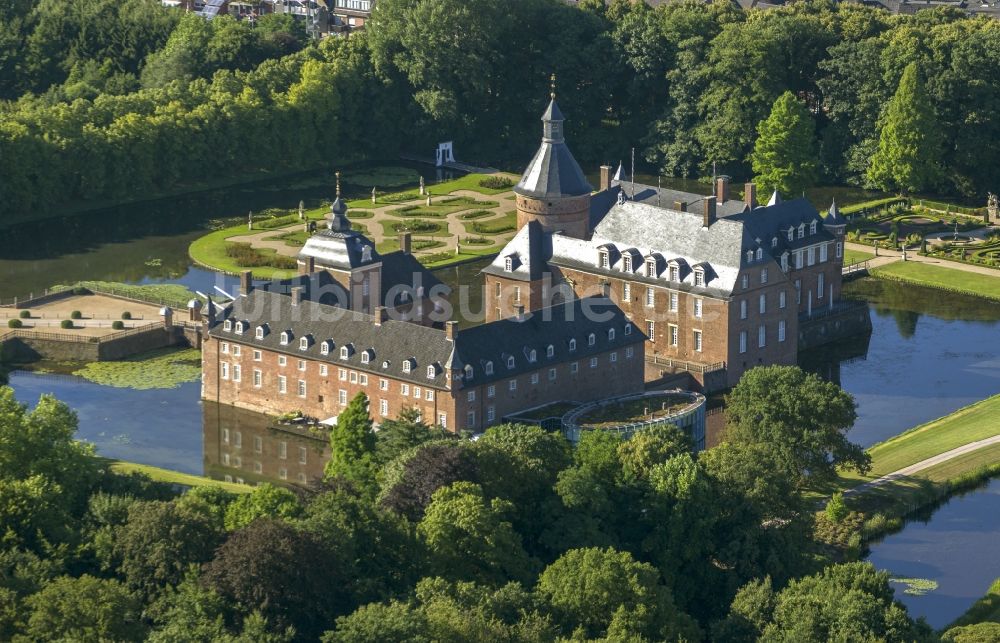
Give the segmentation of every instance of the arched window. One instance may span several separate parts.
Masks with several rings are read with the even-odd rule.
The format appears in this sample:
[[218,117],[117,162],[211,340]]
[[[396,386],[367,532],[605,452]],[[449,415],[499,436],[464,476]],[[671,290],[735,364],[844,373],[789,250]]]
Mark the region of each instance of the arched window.
[[614,328],[611,328],[607,330],[608,341],[614,341],[615,339],[616,333]]
[[624,328],[624,333],[627,337],[631,334],[632,330],[632,325],[631,323],[627,323]]
[[464,375],[467,380],[473,379],[474,375],[474,368],[470,365],[465,365],[464,370]]
[[569,350],[571,351],[575,351],[577,346],[577,343],[575,338],[571,338],[569,341]]
[[550,344],[549,344],[546,349],[546,354],[547,358],[552,358],[554,355],[554,346]]
[[492,375],[494,371],[493,362],[491,361],[487,361],[484,366],[484,370],[486,375]]
[[594,346],[596,342],[596,337],[594,333],[590,333],[588,336],[588,345],[590,346]]

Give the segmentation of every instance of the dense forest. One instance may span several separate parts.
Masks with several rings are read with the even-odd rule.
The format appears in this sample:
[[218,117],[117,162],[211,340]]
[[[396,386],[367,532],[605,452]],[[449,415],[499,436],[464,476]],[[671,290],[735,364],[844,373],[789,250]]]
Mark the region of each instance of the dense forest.
[[866,470],[867,455],[843,436],[855,418],[855,401],[838,387],[792,367],[764,367],[750,371],[728,397],[726,443],[695,455],[686,435],[671,426],[649,429],[626,440],[611,432],[588,431],[575,448],[560,434],[522,425],[498,425],[473,442],[426,425],[411,411],[374,429],[363,393],[349,404],[330,433],[331,454],[324,479],[290,489],[263,484],[242,495],[207,486],[181,492],[138,475],[116,474],[73,437],[77,418],[66,405],[46,395],[29,412],[5,386],[0,395],[0,639],[16,641],[318,641],[326,642],[611,640],[616,641],[935,641],[932,631],[895,602],[887,574],[857,560],[857,543],[834,545],[840,509],[817,513],[804,491],[832,478],[838,465]]
[[[812,0],[773,10],[743,12],[728,2],[676,2],[649,9],[643,2],[585,0],[575,7],[556,0],[381,0],[365,32],[312,44],[293,20],[272,16],[253,27],[225,17],[209,22],[161,7],[156,0],[5,0],[0,6],[0,220],[6,224],[69,205],[113,201],[192,187],[215,180],[332,165],[365,158],[392,157],[403,147],[427,155],[437,140],[455,139],[460,159],[520,170],[535,147],[550,74],[554,72],[574,151],[587,164],[618,161],[635,145],[640,156],[667,175],[705,177],[713,166],[739,179],[754,175],[794,190],[805,182],[866,184],[892,190],[947,193],[982,197],[1000,183],[1000,149],[990,144],[1000,133],[1000,22],[941,7],[902,17],[856,4]],[[782,182],[785,149],[790,157],[812,159],[793,181]],[[788,114],[796,115],[793,133],[764,123],[788,124]]]

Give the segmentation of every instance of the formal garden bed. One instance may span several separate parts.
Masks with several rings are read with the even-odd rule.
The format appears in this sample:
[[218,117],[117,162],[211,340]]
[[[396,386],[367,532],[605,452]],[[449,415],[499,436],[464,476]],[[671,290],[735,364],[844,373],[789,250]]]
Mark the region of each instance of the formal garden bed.
[[874,214],[851,222],[848,226],[847,240],[859,243],[893,249],[897,248],[902,240],[908,247],[915,247],[922,244],[922,240],[929,234],[953,232],[957,229],[961,233],[983,228],[985,224],[982,219],[959,213],[944,213],[918,206],[909,207],[901,203],[896,203],[880,210]]
[[398,221],[383,221],[379,222],[383,228],[386,236],[400,234],[398,233],[408,232],[425,236],[443,236],[441,237],[453,236],[448,231],[446,223],[442,222],[417,219],[412,220]]
[[401,217],[432,217],[443,218],[450,214],[471,208],[489,208],[498,206],[497,201],[481,201],[468,197],[459,196],[455,197],[440,198],[436,200],[432,197],[432,205],[420,204],[415,204],[389,210],[388,214]]
[[467,232],[478,235],[499,235],[516,230],[516,212],[513,211],[496,218],[483,221],[475,221],[463,224]]

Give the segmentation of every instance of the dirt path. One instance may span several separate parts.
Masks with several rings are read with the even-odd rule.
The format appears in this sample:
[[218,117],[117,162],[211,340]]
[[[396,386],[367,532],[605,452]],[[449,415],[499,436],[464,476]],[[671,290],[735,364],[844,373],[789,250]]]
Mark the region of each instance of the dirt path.
[[908,466],[844,492],[845,497],[859,494],[879,487],[963,455],[994,444],[1000,444],[1000,434],[961,446]]

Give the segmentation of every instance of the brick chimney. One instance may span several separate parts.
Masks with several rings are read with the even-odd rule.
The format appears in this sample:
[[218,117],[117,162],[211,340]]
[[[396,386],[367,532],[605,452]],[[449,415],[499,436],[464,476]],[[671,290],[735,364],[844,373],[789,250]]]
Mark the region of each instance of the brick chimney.
[[304,263],[304,270],[306,274],[311,274],[316,271],[315,264],[315,258],[310,256],[311,257],[307,257]]
[[253,278],[252,271],[246,270],[241,273],[240,278],[240,294],[244,296],[248,295],[253,289]]
[[208,326],[210,327],[214,325],[216,320],[215,310],[215,306],[210,295],[206,296],[205,317]]
[[412,250],[412,234],[409,232],[403,232],[399,234],[398,241],[400,249],[402,253],[407,255],[411,254]]
[[687,203],[683,201],[674,201],[674,209],[678,211],[685,212],[687,211]]
[[716,199],[711,197],[706,197],[703,201],[703,228],[709,228],[716,220]]
[[715,191],[717,202],[720,204],[724,203],[729,200],[729,184],[730,178],[727,176],[723,175],[716,178],[716,191]]
[[602,165],[600,168],[600,191],[605,191],[609,189],[611,185],[612,169],[610,165]]
[[297,306],[301,304],[303,300],[303,287],[299,286],[290,288],[291,299],[291,303],[293,306]]
[[447,321],[445,324],[446,339],[450,341],[455,341],[457,334],[457,322],[453,321]]
[[383,306],[376,306],[374,312],[374,322],[375,326],[380,326],[387,321],[388,317],[387,309]]
[[752,209],[758,206],[756,186],[754,182],[749,182],[745,183],[744,196],[745,203]]

